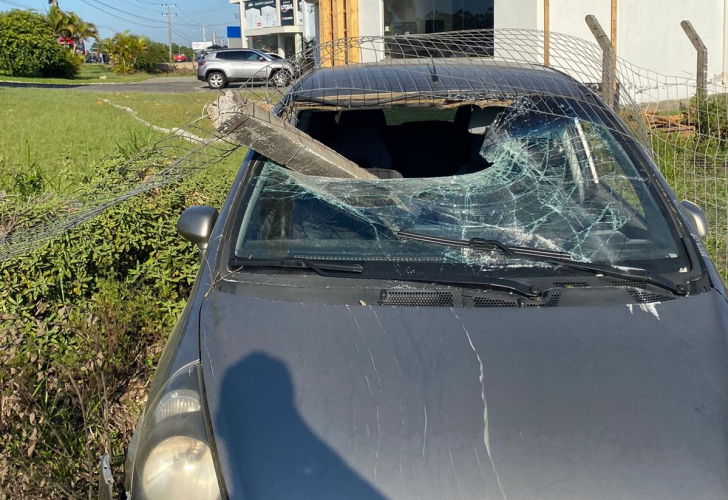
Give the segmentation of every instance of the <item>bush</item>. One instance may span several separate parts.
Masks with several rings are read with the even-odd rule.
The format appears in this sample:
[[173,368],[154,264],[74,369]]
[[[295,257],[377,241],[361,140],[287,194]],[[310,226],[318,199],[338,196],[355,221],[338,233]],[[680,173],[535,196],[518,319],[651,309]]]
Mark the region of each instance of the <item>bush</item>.
[[80,62],[77,57],[61,46],[55,38],[44,16],[30,11],[12,10],[0,14],[0,71],[13,76],[34,76],[72,78],[78,74],[80,67]]
[[157,42],[150,42],[146,51],[135,54],[135,58],[134,67],[139,71],[150,73],[157,73],[157,65],[161,63],[169,63],[169,53],[167,45]]
[[[212,175],[207,172],[178,184],[132,198],[20,259],[0,263],[0,367],[0,397],[4,398],[0,418],[0,499],[4,492],[10,498],[82,498],[96,489],[99,457],[104,450],[111,450],[116,481],[122,480],[123,453],[145,402],[148,381],[161,349],[185,303],[200,264],[195,247],[177,236],[174,224],[185,207],[205,202],[220,207],[234,175],[234,168],[222,166]],[[121,153],[92,172],[113,182],[126,158]],[[17,208],[25,215],[30,210],[45,214],[54,208],[40,203]],[[144,165],[158,163],[159,158],[141,158]]]
[[697,94],[691,99],[686,122],[689,124],[694,124],[698,132],[712,139],[717,139],[722,141],[728,139],[728,94],[721,94],[705,95]]

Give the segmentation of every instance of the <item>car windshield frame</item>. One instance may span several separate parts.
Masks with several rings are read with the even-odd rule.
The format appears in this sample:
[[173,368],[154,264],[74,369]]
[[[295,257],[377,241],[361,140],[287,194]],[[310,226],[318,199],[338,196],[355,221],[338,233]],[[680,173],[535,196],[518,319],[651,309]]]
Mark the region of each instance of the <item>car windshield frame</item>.
[[[654,266],[656,260],[634,259],[606,263],[623,270],[647,268],[650,272],[663,273],[682,273],[692,271],[694,263],[683,245],[684,234],[673,210],[669,208],[670,202],[660,185],[649,161],[634,138],[620,130],[616,133],[611,129],[611,135],[618,144],[622,155],[628,158],[649,195],[673,243],[676,254],[670,264],[679,264]],[[433,271],[445,264],[452,273],[453,263],[461,265],[464,275],[486,270],[500,272],[504,276],[509,274],[542,276],[553,275],[555,264],[535,264],[527,259],[518,259],[513,256],[487,254],[455,262],[450,259],[412,259],[408,263],[417,262],[418,267],[428,263]],[[281,173],[287,170],[272,164],[259,154],[253,158],[248,168],[253,171],[242,193],[239,202],[234,205],[235,212],[231,226],[228,254],[230,258],[240,259],[244,256],[236,253],[238,231],[243,223],[246,211],[240,208],[249,205],[261,173],[268,167],[280,168]],[[392,279],[399,279],[398,264],[408,264],[407,260],[400,256],[384,255],[379,259],[365,258],[361,255],[348,254],[331,256],[330,260],[341,261],[370,265],[376,261],[379,267],[388,265],[393,270]],[[289,258],[303,258],[321,260],[327,260],[325,255],[296,255],[284,255]],[[614,117],[605,108],[604,115],[612,126]],[[374,182],[397,182],[418,181],[412,178],[403,180],[386,180]],[[249,254],[246,258],[270,258],[270,255],[256,255]],[[288,171],[294,177],[302,178],[310,177]],[[441,248],[439,257],[443,257],[444,253]],[[594,261],[603,265],[604,261]]]

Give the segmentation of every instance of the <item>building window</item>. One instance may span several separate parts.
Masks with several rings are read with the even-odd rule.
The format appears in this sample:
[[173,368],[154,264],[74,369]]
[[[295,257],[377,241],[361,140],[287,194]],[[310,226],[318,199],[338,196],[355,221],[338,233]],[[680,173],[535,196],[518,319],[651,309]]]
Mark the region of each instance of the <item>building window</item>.
[[385,35],[393,35],[422,34],[475,29],[494,29],[494,0],[384,0],[384,29]]

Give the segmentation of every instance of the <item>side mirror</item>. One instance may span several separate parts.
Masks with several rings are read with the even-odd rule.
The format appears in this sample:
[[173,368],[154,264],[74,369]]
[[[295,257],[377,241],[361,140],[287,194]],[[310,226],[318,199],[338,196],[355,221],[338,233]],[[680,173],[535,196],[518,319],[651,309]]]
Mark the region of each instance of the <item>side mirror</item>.
[[191,206],[184,211],[177,223],[177,232],[186,240],[196,244],[202,253],[207,249],[209,239],[219,214],[217,209],[209,206]]
[[703,240],[708,236],[709,229],[706,217],[704,213],[699,206],[687,200],[683,200],[681,203],[686,213],[698,236]]

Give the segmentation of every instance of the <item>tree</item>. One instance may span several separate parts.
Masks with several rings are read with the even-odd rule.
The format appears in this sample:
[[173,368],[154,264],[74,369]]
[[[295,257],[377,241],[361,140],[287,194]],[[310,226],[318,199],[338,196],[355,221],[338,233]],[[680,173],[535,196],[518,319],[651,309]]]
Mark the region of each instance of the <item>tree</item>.
[[74,47],[81,41],[91,38],[98,40],[99,38],[98,31],[95,25],[82,20],[76,13],[72,12],[66,13],[56,6],[52,6],[46,15],[46,19],[54,35],[58,38],[70,38],[73,42]]
[[134,35],[127,30],[121,33],[117,33],[112,39],[105,39],[99,43],[99,50],[104,53],[108,54],[114,67],[113,71],[119,73],[130,73],[134,71],[136,57],[141,53],[147,51],[149,45],[149,41],[146,37]]
[[68,15],[56,6],[51,6],[46,15],[46,19],[51,29],[53,34],[56,38],[63,37],[70,38],[73,29]]
[[80,69],[81,61],[70,52],[62,47],[59,43],[45,16],[30,11],[16,10],[0,13],[0,72],[18,76],[75,77]]

